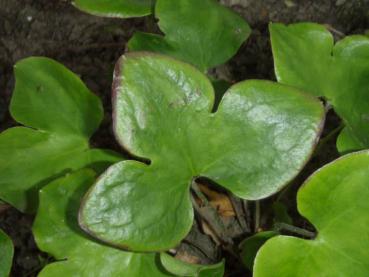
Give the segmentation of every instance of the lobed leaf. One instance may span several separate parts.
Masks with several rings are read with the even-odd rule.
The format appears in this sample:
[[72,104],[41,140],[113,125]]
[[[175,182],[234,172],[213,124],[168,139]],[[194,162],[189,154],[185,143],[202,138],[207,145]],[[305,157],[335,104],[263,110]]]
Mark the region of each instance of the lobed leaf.
[[193,219],[189,190],[192,181],[199,176],[208,178],[229,190],[239,197],[247,199],[260,199],[275,193],[296,176],[307,161],[318,139],[324,116],[321,102],[290,87],[267,81],[254,80],[242,82],[231,87],[224,96],[217,111],[211,114],[215,94],[210,82],[203,74],[189,65],[161,55],[142,53],[131,53],[121,58],[117,65],[114,77],[114,127],[117,138],[123,147],[135,155],[150,160],[150,165],[135,161],[123,161],[112,166],[102,175],[87,194],[81,208],[80,224],[88,232],[102,240],[120,247],[138,251],[166,250],[178,244],[190,230]]
[[325,166],[313,174],[299,190],[297,198],[299,212],[311,222],[316,227],[318,234],[314,240],[308,240],[287,236],[277,236],[267,241],[258,253],[255,261],[254,272],[256,277],[279,276],[287,277],[344,276],[367,276],[369,271],[369,227],[369,204],[368,200],[369,194],[369,151],[363,151],[347,155]]
[[174,1],[170,0],[157,0],[155,10],[156,17],[159,19],[159,27],[166,36],[137,32],[131,39],[128,44],[129,49],[135,51],[147,51],[156,52],[169,55],[197,66],[200,70],[205,71],[210,68],[224,63],[235,54],[243,42],[247,39],[251,32],[250,28],[244,19],[229,9],[221,5],[216,0],[178,0]]
[[12,241],[7,235],[7,234],[0,229],[0,254],[1,252],[0,259],[0,276],[9,276],[12,264],[13,257],[14,253],[14,249]]
[[216,264],[210,265],[206,265],[194,264],[186,263],[171,256],[163,252],[160,255],[160,260],[164,268],[169,272],[177,276],[181,276],[186,277],[184,276],[195,277],[224,277],[224,271],[225,265],[224,260]]
[[37,206],[39,188],[51,180],[63,174],[67,171],[79,169],[88,166],[102,170],[112,163],[122,160],[117,154],[108,150],[90,149],[88,139],[98,127],[102,119],[103,113],[102,105],[98,97],[92,94],[77,76],[60,64],[52,60],[45,58],[32,57],[22,60],[15,65],[16,84],[11,101],[10,111],[14,119],[28,127],[13,127],[0,134],[0,198],[11,204],[21,211],[34,212]]
[[334,44],[333,36],[322,25],[311,23],[300,23],[287,26],[280,24],[270,24],[270,29],[276,76],[279,82],[297,87],[316,96],[324,96],[333,106],[338,115],[342,118],[346,126],[344,130],[339,136],[337,144],[338,150],[342,152],[368,148],[369,142],[369,37],[357,35],[348,36]]
[[145,16],[151,14],[153,4],[155,0],[75,0],[71,3],[80,10],[93,15],[105,17],[112,17],[123,18],[138,17]]
[[65,176],[54,181],[43,188],[40,192],[40,206],[34,223],[33,230],[36,242],[39,248],[53,256],[57,261],[46,266],[39,275],[40,277],[57,276],[119,276],[148,277],[171,276],[163,272],[157,264],[156,254],[142,254],[127,252],[106,246],[92,240],[78,227],[78,211],[81,198],[89,187],[95,180],[95,174],[92,170],[84,169]]

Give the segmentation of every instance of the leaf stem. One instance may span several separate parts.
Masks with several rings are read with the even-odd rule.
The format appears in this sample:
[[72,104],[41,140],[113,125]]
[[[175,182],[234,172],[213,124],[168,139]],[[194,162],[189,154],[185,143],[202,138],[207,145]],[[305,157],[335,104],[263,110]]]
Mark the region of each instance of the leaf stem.
[[320,151],[323,146],[329,141],[346,126],[345,125],[344,123],[341,123],[339,126],[334,129],[323,138],[321,139],[315,149],[313,157],[315,157]]
[[299,235],[305,237],[309,238],[313,238],[317,235],[315,233],[302,228],[301,228],[291,225],[284,223],[276,223],[274,224],[274,228],[276,231],[280,231],[282,230],[291,232]]
[[259,231],[260,225],[260,212],[261,214],[260,207],[260,201],[255,201],[255,218],[254,231],[255,233]]

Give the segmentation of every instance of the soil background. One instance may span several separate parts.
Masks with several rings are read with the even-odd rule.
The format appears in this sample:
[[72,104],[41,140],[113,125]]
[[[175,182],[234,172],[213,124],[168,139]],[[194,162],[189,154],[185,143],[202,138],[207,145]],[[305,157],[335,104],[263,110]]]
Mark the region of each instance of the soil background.
[[[115,61],[124,53],[126,43],[135,31],[153,31],[151,17],[124,20],[101,18],[85,14],[74,8],[68,1],[58,0],[0,0],[0,131],[15,125],[8,112],[9,102],[14,85],[13,66],[18,60],[30,56],[46,56],[61,62],[81,77],[90,89],[100,96],[103,101],[106,115],[103,124],[93,139],[93,145],[104,148],[110,148],[120,151],[111,132],[111,115],[110,90]],[[305,21],[310,21],[327,24],[338,38],[349,34],[364,33],[369,26],[369,0],[254,0],[221,0],[222,3],[230,7],[243,16],[253,29],[252,35],[228,64],[216,69],[222,74],[235,81],[253,78],[274,79],[272,55],[269,42],[268,25],[270,21],[287,23]],[[13,239],[16,250],[12,276],[35,276],[49,258],[37,250],[30,232],[33,216],[24,215],[11,208],[0,211],[0,225]],[[314,160],[308,172],[336,156],[333,150],[319,160]],[[337,118],[333,115],[328,117],[328,122],[333,122],[332,126],[337,124]],[[334,148],[334,140],[330,147]]]

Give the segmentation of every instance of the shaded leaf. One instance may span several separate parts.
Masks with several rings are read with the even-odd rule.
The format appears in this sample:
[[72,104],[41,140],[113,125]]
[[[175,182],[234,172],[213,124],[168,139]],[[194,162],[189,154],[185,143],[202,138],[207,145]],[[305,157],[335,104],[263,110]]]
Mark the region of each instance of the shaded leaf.
[[310,23],[300,23],[287,26],[280,24],[271,24],[270,28],[276,75],[279,82],[297,87],[316,96],[324,96],[331,103],[338,114],[343,120],[346,126],[344,130],[339,136],[337,146],[340,152],[369,148],[369,37],[357,35],[348,36],[334,44],[333,35],[321,25]]
[[139,17],[151,14],[153,4],[154,0],[98,0],[74,0],[72,3],[73,5],[82,11],[98,16],[107,17],[127,18],[134,17]]
[[293,222],[291,217],[288,213],[288,209],[284,203],[280,202],[274,202],[272,206],[273,211],[274,215],[274,222],[281,222],[289,224],[292,224]]
[[68,171],[90,166],[96,168],[105,169],[108,165],[121,159],[116,153],[107,150],[91,149],[88,142],[89,138],[99,125],[102,119],[103,113],[102,105],[98,97],[92,94],[77,76],[60,64],[47,58],[27,58],[17,63],[15,67],[16,84],[11,101],[10,112],[16,121],[27,126],[10,128],[0,134],[0,198],[22,211],[34,211],[37,206],[38,189],[50,180]]
[[321,102],[290,87],[267,81],[254,80],[239,83],[231,87],[225,95],[216,113],[211,113],[214,96],[212,85],[203,74],[189,65],[161,55],[142,53],[131,53],[121,58],[116,67],[114,85],[114,127],[117,139],[129,151],[135,155],[151,160],[150,165],[135,161],[126,161],[115,164],[106,171],[86,196],[81,212],[80,223],[84,229],[98,238],[113,244],[139,251],[165,250],[178,244],[190,230],[193,219],[193,212],[188,189],[195,177],[202,176],[220,184],[239,197],[247,199],[258,199],[266,197],[278,191],[296,175],[307,161],[317,141],[324,115]]
[[254,260],[258,251],[263,244],[269,239],[279,234],[278,232],[272,231],[265,231],[257,233],[256,234],[252,236],[247,238],[240,243],[239,247],[241,251],[240,254],[243,264],[250,270],[252,270],[254,262]]
[[325,166],[313,174],[299,190],[297,198],[299,212],[316,227],[318,234],[314,240],[308,240],[287,236],[278,236],[267,241],[257,254],[254,271],[256,277],[277,276],[311,277],[320,276],[354,276],[363,277],[368,275],[369,269],[369,223],[369,204],[368,200],[369,194],[369,151],[363,151],[347,155]]
[[178,276],[202,277],[222,277],[224,274],[225,265],[224,260],[216,264],[211,265],[207,265],[193,264],[187,263],[173,257],[165,253],[160,253],[160,260],[164,268],[169,272]]
[[40,192],[40,206],[34,223],[33,230],[38,247],[43,251],[48,253],[54,257],[57,261],[46,266],[39,275],[40,277],[51,276],[120,276],[145,277],[168,276],[170,275],[163,273],[156,263],[156,254],[142,254],[126,252],[104,245],[98,243],[92,240],[79,228],[77,219],[80,202],[83,195],[95,180],[95,172],[85,169],[58,179],[44,187]]
[[221,5],[214,0],[178,0],[174,1],[170,0],[157,0],[155,10],[155,14],[159,21],[159,27],[166,36],[137,32],[128,43],[129,50],[140,51],[145,50],[169,55],[190,63],[196,66],[203,71],[220,64],[224,63],[234,55],[241,45],[247,38],[251,32],[250,28],[244,19],[229,9]]
[[12,264],[14,249],[12,241],[7,235],[7,234],[0,229],[0,276],[9,276]]

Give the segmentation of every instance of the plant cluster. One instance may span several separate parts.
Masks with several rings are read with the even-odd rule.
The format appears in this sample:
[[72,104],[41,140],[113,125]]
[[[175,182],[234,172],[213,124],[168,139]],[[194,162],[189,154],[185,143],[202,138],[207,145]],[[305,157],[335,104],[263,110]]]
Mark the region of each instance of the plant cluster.
[[[314,173],[299,190],[297,200],[299,213],[315,226],[317,234],[302,230],[302,237],[281,235],[280,229],[268,230],[250,235],[234,251],[241,261],[257,277],[282,276],[369,276],[369,200],[369,82],[369,37],[356,35],[346,37],[335,43],[332,35],[324,26],[312,23],[301,23],[289,25],[271,23],[269,27],[277,82],[265,80],[248,80],[235,84],[213,78],[209,70],[229,60],[251,33],[250,27],[240,16],[213,0],[137,0],[107,1],[75,0],[74,6],[94,15],[125,18],[155,14],[162,34],[136,33],[128,43],[128,52],[117,61],[113,81],[113,128],[117,141],[130,155],[91,147],[88,141],[99,126],[103,116],[102,103],[75,74],[57,62],[43,57],[32,57],[19,61],[14,68],[16,82],[10,105],[10,114],[20,125],[0,133],[0,199],[23,212],[36,213],[33,232],[38,247],[56,260],[43,268],[38,276],[182,276],[221,277],[225,270],[225,259],[211,265],[186,263],[165,252],[176,247],[189,233],[194,221],[194,212],[206,201],[198,181],[200,177],[215,183],[240,199],[258,201],[280,192],[299,174],[314,153],[323,129],[326,112],[332,108],[342,120],[336,147],[343,156]],[[13,246],[7,235],[0,230],[0,277],[9,275],[13,254]],[[280,217],[275,220],[292,228],[281,203],[274,203]],[[220,240],[229,246],[229,238],[220,235]]]

